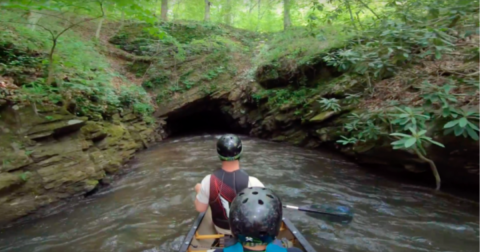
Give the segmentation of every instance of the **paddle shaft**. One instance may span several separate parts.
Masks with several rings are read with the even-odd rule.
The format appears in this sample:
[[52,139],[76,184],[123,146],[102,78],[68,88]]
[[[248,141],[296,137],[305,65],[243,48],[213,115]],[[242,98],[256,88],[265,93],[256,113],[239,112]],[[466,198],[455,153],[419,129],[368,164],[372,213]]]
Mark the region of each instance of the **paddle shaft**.
[[282,207],[286,208],[301,211],[313,213],[328,215],[332,216],[343,217],[349,217],[348,215],[332,213],[324,212],[325,211],[320,211],[316,209],[301,207],[293,206],[289,205],[285,205]]

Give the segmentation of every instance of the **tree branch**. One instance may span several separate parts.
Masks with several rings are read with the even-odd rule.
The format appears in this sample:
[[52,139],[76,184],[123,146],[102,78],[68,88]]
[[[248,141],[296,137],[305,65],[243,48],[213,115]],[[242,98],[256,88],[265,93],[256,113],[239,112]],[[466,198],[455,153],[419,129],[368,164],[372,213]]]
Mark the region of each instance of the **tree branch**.
[[64,19],[60,16],[54,15],[49,13],[37,11],[29,10],[30,12],[37,13],[43,15],[54,17],[60,19]]
[[[441,179],[436,166],[434,162],[430,159],[426,157],[419,151],[417,147],[414,147],[413,149],[415,153],[421,160],[427,162],[429,165],[435,178],[436,184],[436,190],[439,190],[441,186]],[[395,139],[399,140],[402,138],[398,137],[392,137]]]
[[426,158],[424,155],[423,156],[417,148],[414,148],[415,151],[418,157],[429,164],[435,178],[436,182],[436,190],[439,190],[441,185],[441,179],[436,166],[434,162],[430,159]]
[[[356,32],[357,40],[359,47],[361,44],[360,38],[359,36],[359,32],[354,19],[350,4],[349,0],[345,0],[345,3],[350,15],[350,18]],[[370,91],[370,95],[373,95],[373,91],[374,91],[368,71],[366,71],[367,82],[369,91]]]
[[371,14],[374,14],[377,19],[380,19],[380,17],[366,4],[361,0],[356,0],[359,2],[371,12],[373,13]]
[[76,23],[74,23],[69,26],[56,35],[55,40],[56,40],[63,34],[70,29],[83,23],[98,19],[99,19],[105,16],[105,12],[103,6],[103,4],[100,0],[99,3],[102,14],[101,15],[94,18],[86,19],[83,20]]
[[[42,25],[36,24],[38,26],[42,28],[47,31],[51,36],[53,40],[55,37],[55,35],[52,30],[49,29]],[[13,23],[18,24],[29,25],[29,23],[20,22],[14,21],[0,21],[1,24],[1,22],[6,23]]]

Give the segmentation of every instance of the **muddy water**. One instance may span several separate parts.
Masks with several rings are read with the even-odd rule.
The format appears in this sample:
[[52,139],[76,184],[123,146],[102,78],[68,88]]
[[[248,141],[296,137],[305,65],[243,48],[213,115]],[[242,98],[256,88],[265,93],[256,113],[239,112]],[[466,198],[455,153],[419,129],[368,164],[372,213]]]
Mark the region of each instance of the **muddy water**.
[[[442,195],[435,195],[429,190],[421,189],[380,178],[359,169],[355,165],[335,156],[317,151],[302,149],[244,137],[245,154],[241,166],[277,192],[285,203],[302,205],[313,202],[347,205],[356,210],[353,222],[347,225],[327,223],[298,212],[286,211],[285,213],[318,251],[479,251],[478,205]],[[88,198],[49,210],[49,215],[43,218],[26,222],[0,231],[0,251],[176,251],[196,215],[192,202],[194,185],[220,164],[215,155],[215,136],[206,135],[170,140],[139,154],[131,171],[109,187]]]

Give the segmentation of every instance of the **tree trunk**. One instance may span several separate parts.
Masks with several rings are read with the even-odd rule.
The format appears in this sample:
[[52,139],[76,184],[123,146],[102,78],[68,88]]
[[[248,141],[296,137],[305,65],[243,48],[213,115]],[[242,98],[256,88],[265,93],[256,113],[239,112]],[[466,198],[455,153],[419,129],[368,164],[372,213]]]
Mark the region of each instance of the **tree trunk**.
[[257,8],[258,12],[258,18],[257,16],[258,20],[260,20],[261,14],[261,0],[258,0],[258,4]]
[[434,162],[430,159],[421,154],[419,150],[416,148],[415,147],[415,151],[418,157],[429,164],[430,167],[434,176],[436,184],[436,190],[440,190],[441,184],[441,179],[436,166]]
[[30,30],[34,30],[36,29],[36,25],[39,20],[42,16],[42,14],[34,12],[29,11],[28,14],[28,28],[32,29]]
[[260,25],[261,15],[261,0],[258,0],[257,9],[258,13],[257,14],[257,23],[255,29],[255,31],[258,31]]
[[119,31],[123,29],[125,22],[125,14],[122,10],[121,18],[121,22],[119,27],[118,30]]
[[284,10],[284,30],[286,30],[290,28],[291,27],[290,10],[290,0],[283,0]]
[[232,12],[231,14],[232,6],[232,2],[231,0],[227,0],[226,4],[225,8],[226,6],[225,15],[225,24],[230,25],[231,25],[232,21]]
[[161,18],[163,21],[167,21],[168,20],[167,16],[168,12],[168,0],[162,0],[161,7]]
[[210,8],[211,2],[209,0],[205,0],[205,10],[204,21],[209,22],[210,20]]
[[100,20],[97,28],[95,37],[98,39],[100,38],[101,31],[103,23],[105,18],[101,18]]
[[48,56],[49,61],[48,68],[48,75],[46,83],[46,85],[50,85],[53,83],[54,75],[54,64],[53,55],[54,55],[57,44],[57,41],[58,37],[52,40],[53,44],[51,48],[50,52]]

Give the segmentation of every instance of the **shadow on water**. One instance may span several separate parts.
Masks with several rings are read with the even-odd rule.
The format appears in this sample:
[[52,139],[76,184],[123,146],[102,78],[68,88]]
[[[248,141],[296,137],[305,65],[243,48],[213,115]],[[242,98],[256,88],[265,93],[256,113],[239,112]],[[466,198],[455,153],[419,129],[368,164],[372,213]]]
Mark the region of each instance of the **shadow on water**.
[[[435,194],[431,191],[411,184],[401,183],[374,175],[337,155],[327,152],[310,150],[244,137],[245,153],[241,161],[242,166],[250,175],[258,178],[267,186],[276,191],[285,204],[299,205],[328,203],[347,206],[355,210],[354,220],[347,225],[327,222],[297,211],[285,210],[284,215],[290,219],[318,251],[479,251],[479,205],[444,194]],[[216,134],[173,138],[138,154],[129,172],[88,198],[46,209],[47,217],[26,221],[0,231],[0,251],[176,251],[197,215],[193,207],[193,187],[206,175],[220,165],[215,150]]]

